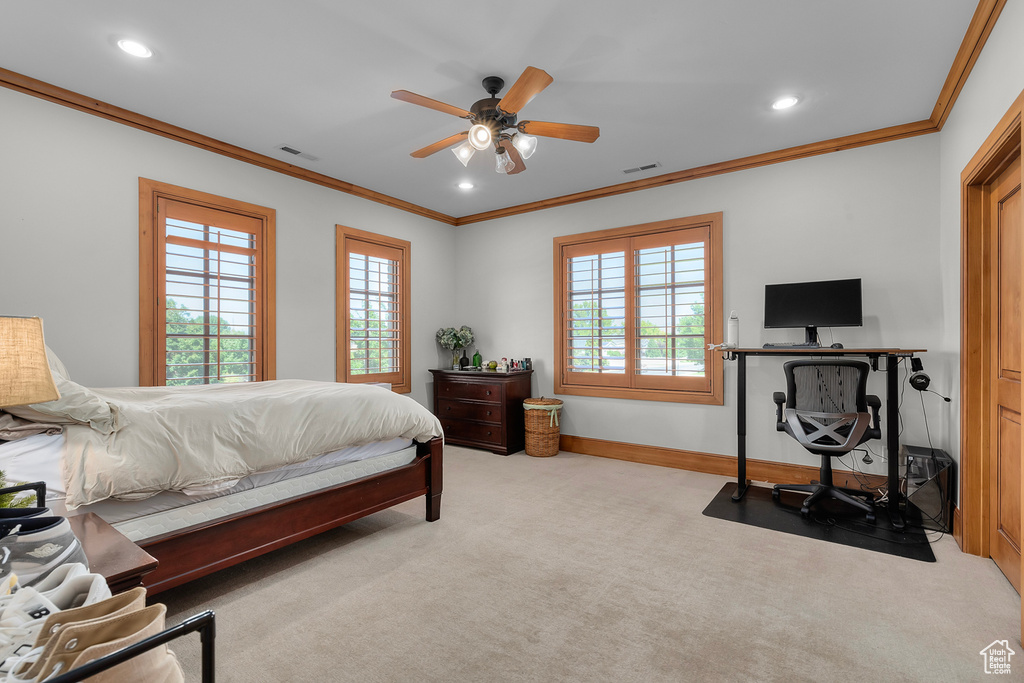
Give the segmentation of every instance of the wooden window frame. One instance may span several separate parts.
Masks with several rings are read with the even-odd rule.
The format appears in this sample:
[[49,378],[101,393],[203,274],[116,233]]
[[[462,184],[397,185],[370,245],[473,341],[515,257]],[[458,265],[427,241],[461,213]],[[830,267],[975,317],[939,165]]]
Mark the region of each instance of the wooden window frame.
[[160,202],[164,199],[191,205],[199,215],[213,211],[254,220],[258,224],[259,244],[255,264],[258,272],[256,352],[254,368],[257,381],[276,379],[276,262],[275,239],[276,211],[270,208],[139,177],[139,258],[140,268],[139,295],[140,309],[139,386],[160,386],[166,384],[165,311],[165,235],[159,209]]
[[[411,242],[341,225],[336,225],[336,378],[338,382],[359,383],[381,382],[391,384],[391,389],[396,393],[411,393],[411,387]],[[395,373],[352,374],[350,364],[350,297],[349,254],[352,246],[362,245],[365,253],[388,258],[397,251],[399,255],[399,320],[400,330],[399,353],[399,371]]]
[[[718,405],[724,405],[724,365],[721,353],[707,350],[706,344],[719,344],[723,338],[723,242],[722,237],[723,213],[714,213],[553,238],[554,294],[555,365],[554,392],[560,394]],[[703,236],[705,247],[705,378],[696,384],[691,378],[653,377],[633,374],[632,353],[636,324],[627,327],[626,372],[622,374],[571,373],[568,364],[569,285],[568,260],[575,253],[592,252],[598,245],[607,245],[610,250],[629,244],[642,245],[650,237],[678,231],[692,231]],[[626,319],[635,321],[633,284],[629,276],[633,247],[626,251]]]

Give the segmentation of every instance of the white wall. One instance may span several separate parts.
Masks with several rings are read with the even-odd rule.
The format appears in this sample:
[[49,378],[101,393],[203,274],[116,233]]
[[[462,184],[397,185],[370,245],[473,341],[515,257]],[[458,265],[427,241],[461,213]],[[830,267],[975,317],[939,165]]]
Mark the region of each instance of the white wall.
[[[740,344],[757,347],[766,341],[802,340],[803,330],[763,330],[763,290],[765,283],[863,277],[865,327],[834,329],[835,340],[850,346],[891,346],[934,349],[941,346],[944,314],[936,227],[938,220],[938,137],[930,135],[678,184],[459,228],[460,283],[459,322],[473,327],[485,356],[533,357],[536,369],[535,394],[552,395],[554,359],[552,237],[718,211],[724,212],[724,268],[725,312],[735,309],[740,317]],[[564,396],[562,433],[601,439],[735,455],[735,363],[726,363],[726,405],[715,406]],[[753,357],[748,362],[748,456],[761,459],[808,463],[808,457],[790,438],[775,432],[772,392],[785,388],[779,360]],[[917,395],[908,397],[903,406],[905,442],[927,443]],[[948,447],[941,435],[947,407],[937,398],[927,405],[936,447]],[[870,390],[884,397],[884,377],[874,372]],[[865,471],[885,472],[879,459]],[[948,384],[943,377],[935,378],[940,391]]]
[[[942,331],[942,348],[946,351],[942,360],[942,374],[950,378],[949,389],[954,397],[954,410],[958,411],[960,328],[960,246],[961,226],[960,177],[963,170],[1016,98],[1024,91],[1024,2],[1007,2],[940,134],[940,200],[939,223],[940,269],[945,321]],[[960,431],[958,418],[950,423],[946,439],[952,446],[958,461]]]
[[75,380],[89,386],[124,386],[138,383],[138,180],[139,176],[274,208],[277,213],[277,372],[278,378],[335,379],[335,223],[409,240],[412,244],[413,398],[427,404],[428,369],[437,365],[433,333],[449,319],[454,282],[453,229],[437,222],[233,160],[0,87],[0,242],[4,249],[0,280],[3,302],[0,313],[43,317],[47,342],[64,361]]

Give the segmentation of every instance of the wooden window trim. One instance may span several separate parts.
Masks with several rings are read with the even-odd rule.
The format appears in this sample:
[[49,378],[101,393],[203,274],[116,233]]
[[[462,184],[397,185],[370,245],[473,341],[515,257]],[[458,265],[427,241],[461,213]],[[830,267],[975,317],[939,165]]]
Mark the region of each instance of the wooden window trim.
[[[724,405],[724,365],[721,353],[706,351],[705,362],[707,384],[697,389],[655,388],[660,382],[644,382],[646,387],[629,386],[629,377],[624,383],[619,376],[607,374],[608,382],[601,382],[601,375],[569,380],[566,360],[568,356],[568,278],[567,265],[569,256],[583,254],[603,243],[689,229],[706,229],[705,279],[707,290],[705,305],[706,326],[710,333],[710,343],[721,343],[723,338],[723,214],[718,212],[695,216],[558,237],[553,239],[555,362],[554,392],[560,394],[718,405]],[[632,296],[627,296],[627,320],[634,320]]]
[[[411,388],[411,242],[340,225],[336,225],[336,381],[349,383],[388,382],[395,393],[411,393]],[[397,253],[400,268],[399,285],[399,323],[401,330],[399,349],[399,369],[397,373],[379,374],[352,374],[350,368],[350,312],[349,308],[350,286],[348,252],[356,242],[362,247],[358,253],[394,260]]]
[[158,347],[163,337],[159,333],[160,326],[164,324],[161,294],[164,290],[162,261],[165,248],[164,234],[159,225],[158,202],[162,199],[191,204],[197,217],[219,214],[234,214],[258,221],[263,248],[257,256],[257,267],[260,271],[262,286],[258,296],[258,304],[262,322],[258,335],[262,343],[257,362],[257,376],[263,380],[276,379],[276,252],[275,247],[276,213],[274,209],[139,177],[139,299],[140,305],[139,370],[139,386],[163,386],[165,379],[165,350]]

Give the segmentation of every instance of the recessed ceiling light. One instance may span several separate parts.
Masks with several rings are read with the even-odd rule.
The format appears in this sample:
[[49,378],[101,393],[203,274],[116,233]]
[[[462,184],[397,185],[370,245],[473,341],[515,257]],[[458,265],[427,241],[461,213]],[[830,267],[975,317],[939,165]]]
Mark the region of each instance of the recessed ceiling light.
[[130,55],[141,58],[148,58],[152,56],[152,51],[146,46],[136,41],[127,39],[122,39],[117,42],[118,47]]
[[463,190],[469,190],[474,188],[474,184],[470,182],[460,182],[458,185],[459,188]]
[[786,109],[792,107],[798,103],[799,99],[794,96],[786,96],[780,98],[773,102],[772,108],[777,110]]

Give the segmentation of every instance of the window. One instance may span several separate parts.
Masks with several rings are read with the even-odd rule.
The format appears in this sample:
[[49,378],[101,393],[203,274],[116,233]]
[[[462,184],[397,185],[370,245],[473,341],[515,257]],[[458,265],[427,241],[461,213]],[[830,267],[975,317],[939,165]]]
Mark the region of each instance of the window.
[[409,242],[338,225],[337,230],[337,348],[336,371],[338,382],[375,382],[390,383],[394,392],[407,393],[411,390],[409,330],[410,258],[411,247]]
[[706,215],[555,238],[554,245],[556,283],[556,364],[555,393],[723,405],[723,371],[721,353],[708,352],[708,345],[722,341],[722,213]]
[[140,385],[186,385],[257,381],[274,378],[274,210],[140,178]]

